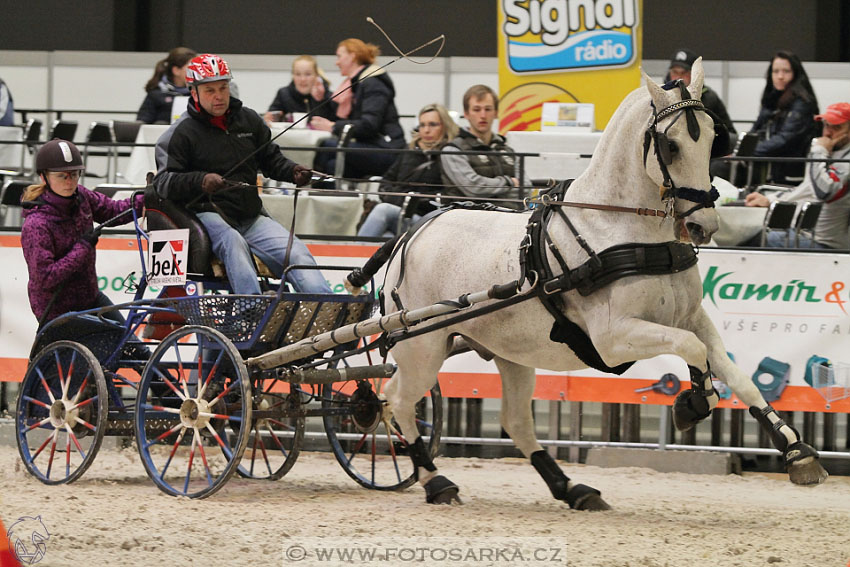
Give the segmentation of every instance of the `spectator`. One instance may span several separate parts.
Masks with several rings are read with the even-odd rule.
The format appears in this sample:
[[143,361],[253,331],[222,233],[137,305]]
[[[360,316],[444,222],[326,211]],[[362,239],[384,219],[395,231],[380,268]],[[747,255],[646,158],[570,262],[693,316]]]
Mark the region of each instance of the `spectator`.
[[[426,184],[423,186],[414,186],[409,189],[417,193],[436,193],[442,189],[442,182],[439,155],[438,151],[458,134],[458,127],[451,118],[446,108],[439,104],[429,104],[421,109],[418,116],[418,125],[409,147],[420,152],[401,154],[387,171],[379,188],[380,192],[403,192],[405,183]],[[398,196],[382,196],[382,201],[373,208],[358,232],[358,236],[374,237],[395,235],[399,224],[399,220],[403,214],[402,226],[418,219],[436,208],[427,197],[411,198],[406,207],[402,210],[406,198]]]
[[[694,62],[698,56],[692,51],[686,48],[678,49],[671,59],[666,80],[667,81],[680,80],[684,81],[685,85],[690,85],[691,79],[691,69]],[[726,108],[723,102],[714,90],[704,84],[701,94],[701,100],[704,106],[715,114],[726,127],[730,134],[735,134],[736,130],[729,116]]]
[[[311,121],[313,128],[334,133],[335,138],[322,143],[323,147],[337,147],[338,139],[346,125],[351,124],[350,134],[357,140],[347,146],[353,148],[402,148],[405,144],[403,131],[399,123],[399,116],[394,102],[395,92],[393,83],[386,72],[373,64],[379,52],[378,47],[353,38],[341,41],[336,51],[336,64],[342,74],[346,78],[334,94],[335,122],[320,116],[313,117]],[[346,155],[344,175],[348,177],[363,178],[375,175],[383,175],[396,159],[393,153],[373,152],[353,152]],[[320,152],[316,157],[316,168],[326,173],[334,174],[337,152]]]
[[[108,297],[99,291],[95,264],[98,233],[93,231],[93,221],[101,223],[111,219],[130,209],[132,200],[115,201],[100,193],[91,191],[77,183],[84,168],[80,153],[73,143],[55,138],[41,147],[35,159],[35,166],[42,183],[29,186],[22,197],[24,223],[21,230],[21,245],[28,269],[28,292],[31,309],[41,324],[67,312],[112,305]],[[144,205],[143,196],[138,195],[132,205],[141,215]],[[116,311],[109,311],[104,315],[123,323],[121,315]]]
[[[310,170],[285,158],[275,144],[269,144],[271,131],[259,115],[230,94],[231,73],[226,62],[217,55],[205,54],[193,58],[187,67],[186,76],[192,99],[186,113],[161,136],[156,145],[158,172],[153,183],[159,196],[183,204],[196,213],[209,234],[214,254],[224,263],[233,292],[237,294],[260,294],[260,289],[251,254],[256,254],[279,278],[283,273],[289,235],[286,229],[266,215],[255,184],[259,169],[268,177],[302,186],[310,182]],[[286,277],[297,292],[332,293],[328,284],[319,270],[291,270]],[[292,241],[291,264],[315,265],[315,261],[305,245],[297,238]]]
[[327,102],[330,97],[328,80],[319,68],[315,59],[308,55],[300,55],[293,61],[292,70],[292,80],[288,86],[279,89],[275,98],[264,117],[267,122],[278,122],[284,119],[291,122],[293,113],[304,113],[315,112],[317,116],[322,116],[330,120],[335,120],[335,115],[331,104]]
[[[812,117],[818,112],[817,100],[807,75],[799,58],[789,51],[779,51],[774,56],[767,70],[766,82],[761,101],[761,109],[751,131],[759,133],[763,139],[756,145],[754,156],[801,157],[806,155],[813,137],[817,130]],[[776,162],[771,164],[772,170],[772,180],[779,183],[786,183],[788,176],[801,176],[803,169],[800,164],[793,164]]]
[[[484,85],[474,85],[467,90],[463,98],[464,116],[469,124],[469,130],[461,128],[457,137],[444,147],[441,157],[442,172],[448,195],[455,195],[475,197],[519,198],[519,181],[516,175],[516,164],[514,156],[510,155],[513,151],[506,143],[502,136],[491,130],[498,111],[498,97],[492,89]],[[501,152],[497,155],[458,155],[457,151]]]
[[0,126],[14,126],[14,109],[12,96],[7,86],[4,81],[0,78]]
[[171,50],[165,58],[157,62],[153,75],[145,85],[146,96],[137,114],[136,120],[146,123],[153,123],[170,124],[172,120],[172,110],[174,98],[181,96],[189,96],[189,90],[186,85],[185,74],[186,66],[191,59],[197,55],[193,50],[183,47],[178,47]]
[[[818,200],[824,203],[816,224],[814,247],[818,248],[849,249],[850,243],[850,163],[821,161],[808,163],[806,179],[792,191],[781,196],[778,200],[794,202],[813,201]],[[813,140],[808,157],[826,159],[848,159],[850,155],[850,102],[831,104],[823,114],[815,116],[815,120],[823,122],[824,135]],[[772,199],[758,193],[752,193],[746,196],[746,206],[768,207]],[[770,247],[784,247],[784,237],[775,231],[768,233],[766,245]],[[800,236],[800,246],[805,247],[812,246],[809,239]]]

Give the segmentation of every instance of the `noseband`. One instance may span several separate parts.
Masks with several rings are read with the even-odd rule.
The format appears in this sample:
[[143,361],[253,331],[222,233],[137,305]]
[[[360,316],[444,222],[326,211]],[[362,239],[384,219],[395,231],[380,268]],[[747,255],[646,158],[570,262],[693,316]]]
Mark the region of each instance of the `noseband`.
[[[714,186],[708,191],[687,187],[677,187],[673,181],[667,166],[671,164],[677,146],[666,137],[667,130],[684,114],[686,118],[688,131],[692,140],[698,141],[700,136],[700,128],[695,115],[696,110],[708,112],[700,100],[691,98],[690,94],[682,81],[677,81],[670,88],[678,87],[683,99],[661,110],[656,112],[654,103],[651,104],[653,111],[652,121],[645,132],[644,141],[644,165],[645,167],[651,141],[654,145],[657,162],[664,178],[662,200],[671,199],[674,206],[676,198],[694,202],[694,206],[683,214],[679,214],[673,207],[674,218],[682,219],[703,208],[713,208],[719,194]],[[657,126],[659,121],[673,114],[678,114],[663,132],[658,132]]]

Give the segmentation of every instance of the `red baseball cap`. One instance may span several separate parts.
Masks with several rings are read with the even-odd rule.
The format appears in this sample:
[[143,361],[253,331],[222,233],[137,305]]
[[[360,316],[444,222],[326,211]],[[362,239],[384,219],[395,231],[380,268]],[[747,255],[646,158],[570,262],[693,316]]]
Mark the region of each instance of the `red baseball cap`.
[[826,121],[833,125],[838,125],[848,121],[850,121],[850,103],[844,102],[829,105],[824,113],[815,116],[815,120],[822,121]]

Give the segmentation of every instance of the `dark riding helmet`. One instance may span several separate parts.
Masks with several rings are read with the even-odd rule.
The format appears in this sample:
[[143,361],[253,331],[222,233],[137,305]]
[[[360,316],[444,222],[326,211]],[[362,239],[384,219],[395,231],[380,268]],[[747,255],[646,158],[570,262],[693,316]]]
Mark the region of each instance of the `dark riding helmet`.
[[84,168],[82,157],[78,149],[72,142],[56,138],[44,144],[39,150],[35,160],[35,168],[37,172],[54,171],[62,172],[73,171],[82,171]]

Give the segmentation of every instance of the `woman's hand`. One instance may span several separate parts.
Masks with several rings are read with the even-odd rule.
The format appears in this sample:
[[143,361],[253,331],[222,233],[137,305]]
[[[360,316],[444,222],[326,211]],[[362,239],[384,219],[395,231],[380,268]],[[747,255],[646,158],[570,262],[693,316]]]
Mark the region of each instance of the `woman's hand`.
[[280,120],[282,113],[278,111],[270,111],[265,113],[263,117],[264,121],[268,124],[269,123],[281,121]]
[[770,200],[762,194],[757,192],[748,194],[745,198],[745,205],[749,207],[768,207],[770,204]]
[[320,116],[313,116],[310,121],[310,125],[313,129],[323,131],[331,132],[334,126],[334,122]]
[[311,95],[314,100],[320,101],[324,98],[325,94],[325,88],[324,83],[320,77],[317,77],[315,82],[311,90]]

